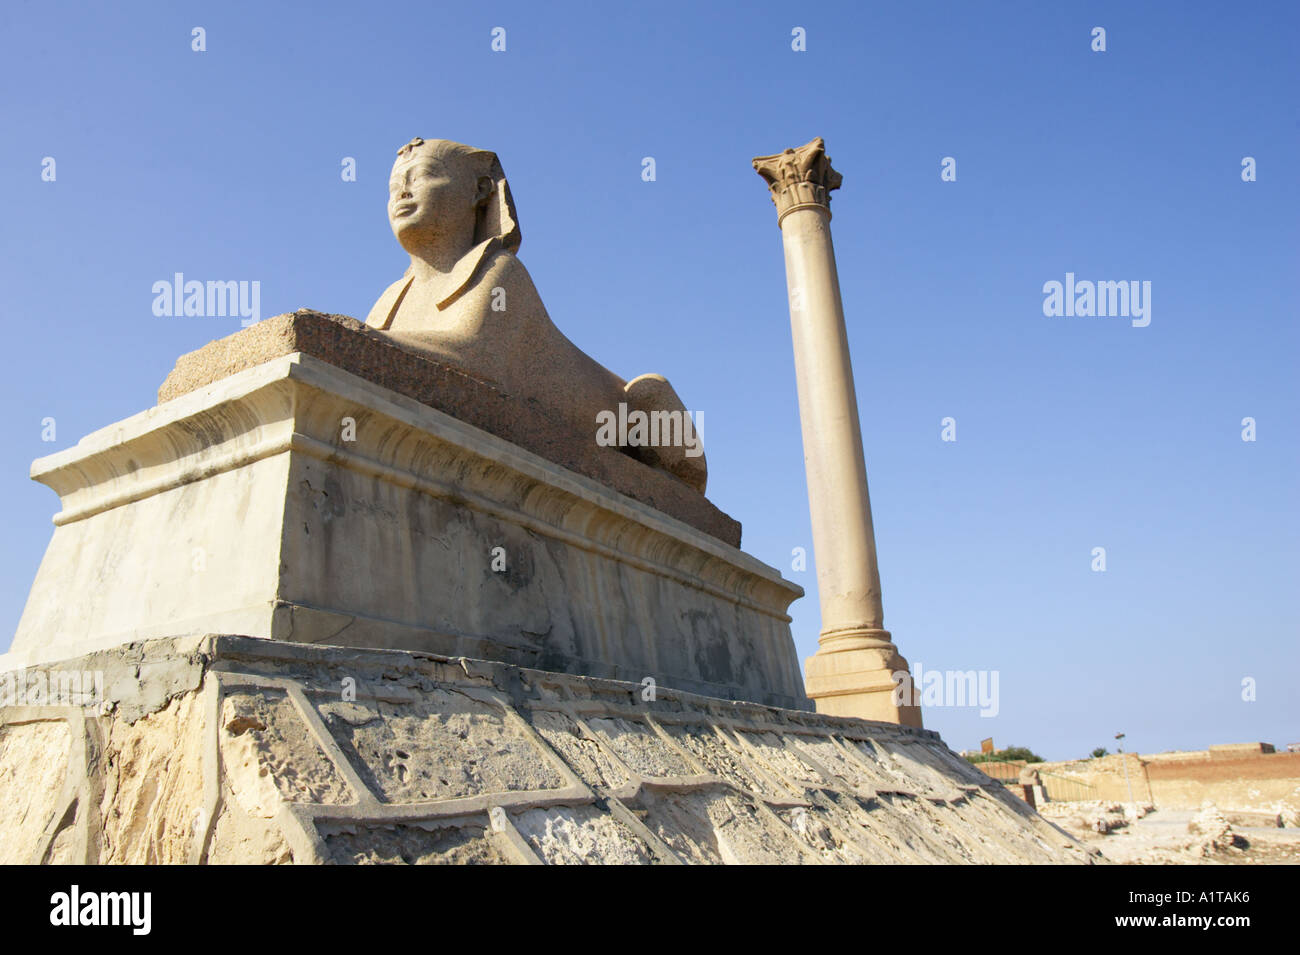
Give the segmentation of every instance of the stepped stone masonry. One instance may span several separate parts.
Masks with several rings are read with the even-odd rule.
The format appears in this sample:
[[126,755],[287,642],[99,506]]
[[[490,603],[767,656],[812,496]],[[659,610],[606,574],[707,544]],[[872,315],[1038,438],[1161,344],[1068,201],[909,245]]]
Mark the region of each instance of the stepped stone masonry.
[[11,706],[0,713],[0,863],[639,863],[1088,863],[1097,858],[949,750],[932,731],[668,692],[646,702],[642,686],[403,651],[357,651],[221,635],[120,646],[62,665],[105,674],[106,699],[101,707]]

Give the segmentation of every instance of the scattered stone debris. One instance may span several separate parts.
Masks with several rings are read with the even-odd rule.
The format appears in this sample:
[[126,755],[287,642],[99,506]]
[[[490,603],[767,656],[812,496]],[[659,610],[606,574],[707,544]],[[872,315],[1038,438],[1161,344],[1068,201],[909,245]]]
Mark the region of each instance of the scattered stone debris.
[[1041,814],[1073,834],[1106,834],[1129,825],[1147,814],[1153,807],[1092,800],[1090,801],[1048,802],[1038,807]]
[[1152,806],[1097,801],[1048,803],[1040,808],[1040,814],[1086,844],[1098,850],[1111,861],[1123,864],[1154,865],[1184,864],[1193,865],[1300,864],[1300,830],[1277,825],[1286,818],[1281,814],[1226,810],[1207,802],[1198,811],[1156,809]]
[[1224,814],[1211,804],[1206,804],[1189,822],[1187,826],[1188,833],[1199,838],[1191,843],[1185,850],[1204,857],[1218,852],[1247,847],[1247,841],[1234,833],[1232,826]]

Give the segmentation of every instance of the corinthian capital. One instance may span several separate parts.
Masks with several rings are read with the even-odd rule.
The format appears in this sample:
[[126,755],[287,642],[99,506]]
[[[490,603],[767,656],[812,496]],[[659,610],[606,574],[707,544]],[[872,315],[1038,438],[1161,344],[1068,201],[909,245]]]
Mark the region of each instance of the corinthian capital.
[[843,177],[831,167],[831,161],[825,152],[825,144],[820,136],[798,149],[786,149],[782,153],[754,158],[752,164],[757,173],[769,184],[772,199],[778,210],[778,225],[787,214],[801,208],[818,207],[824,209],[829,217],[829,192],[840,187]]

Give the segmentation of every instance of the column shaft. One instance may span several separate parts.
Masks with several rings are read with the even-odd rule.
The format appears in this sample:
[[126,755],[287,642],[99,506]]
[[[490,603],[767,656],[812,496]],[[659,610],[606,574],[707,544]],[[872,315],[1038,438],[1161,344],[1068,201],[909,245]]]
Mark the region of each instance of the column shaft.
[[883,610],[857,402],[827,211],[804,207],[785,216],[781,224],[785,254],[800,414],[824,635],[847,630],[883,629]]

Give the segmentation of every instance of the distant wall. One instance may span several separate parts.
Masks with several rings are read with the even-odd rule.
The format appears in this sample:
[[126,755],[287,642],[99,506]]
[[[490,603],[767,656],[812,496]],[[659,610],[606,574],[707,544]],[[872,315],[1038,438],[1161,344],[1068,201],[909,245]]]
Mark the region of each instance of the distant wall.
[[1300,824],[1300,753],[1269,753],[1257,743],[1209,750],[1146,755],[1118,754],[1096,759],[1036,764],[1052,799],[1090,798],[1109,801],[1129,801],[1129,790],[1125,780],[1126,762],[1134,799],[1167,808],[1196,810],[1206,800],[1225,810],[1274,810],[1288,817],[1288,824]]

